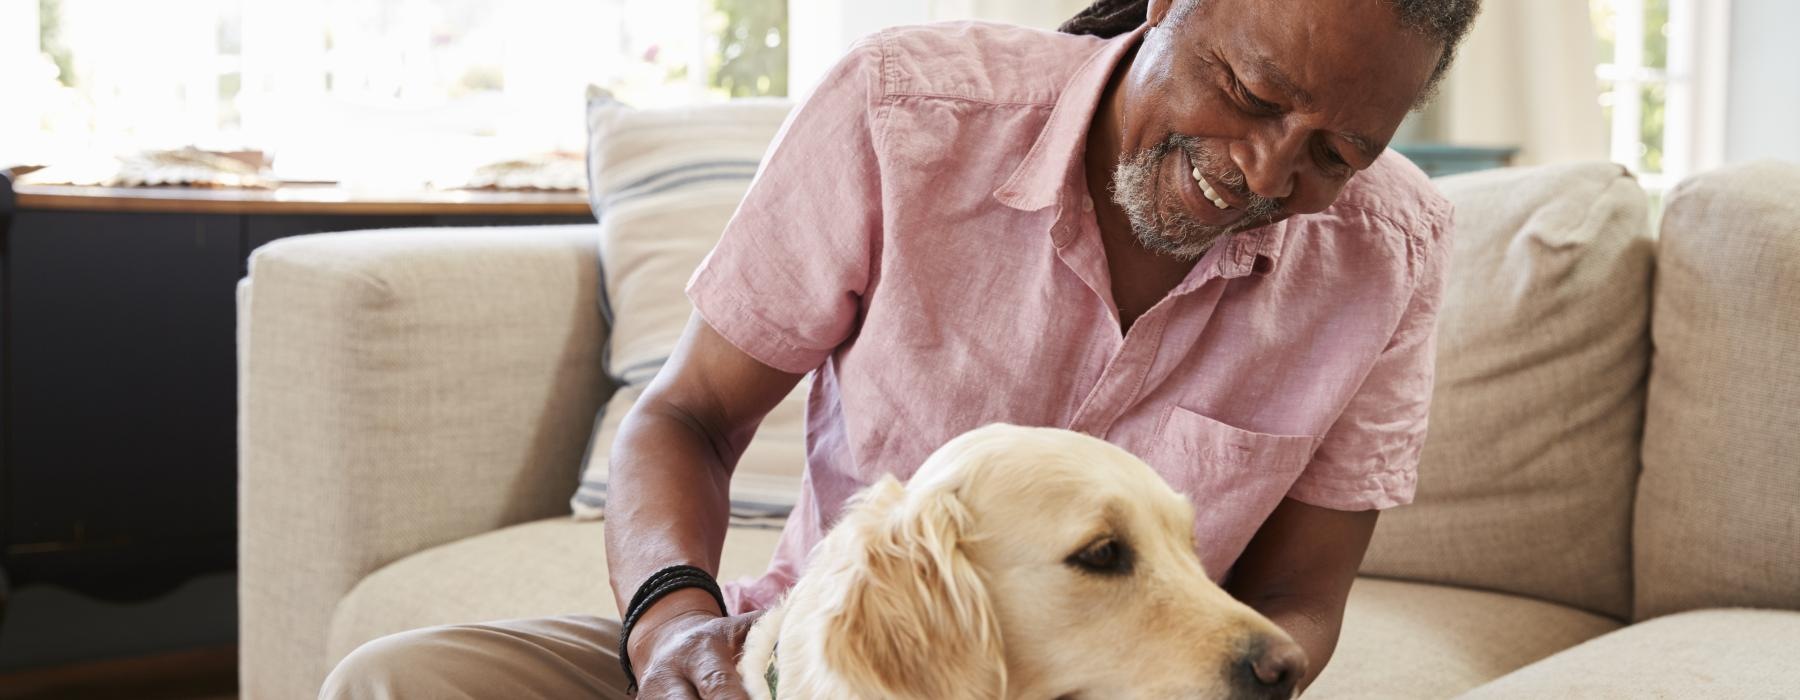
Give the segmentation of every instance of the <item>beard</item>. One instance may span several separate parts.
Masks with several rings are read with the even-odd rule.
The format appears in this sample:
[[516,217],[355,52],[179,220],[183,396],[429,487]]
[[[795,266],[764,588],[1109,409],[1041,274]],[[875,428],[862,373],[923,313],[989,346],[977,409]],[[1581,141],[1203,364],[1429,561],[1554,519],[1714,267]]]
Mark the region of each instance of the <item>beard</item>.
[[[1186,261],[1197,260],[1221,237],[1272,222],[1280,212],[1280,202],[1249,192],[1241,171],[1224,163],[1224,159],[1198,138],[1172,133],[1158,144],[1121,159],[1115,170],[1112,191],[1113,200],[1126,212],[1136,239],[1148,250]],[[1164,191],[1156,185],[1165,159],[1179,149],[1202,173],[1248,202],[1243,217],[1232,225],[1218,226],[1201,223],[1191,216],[1178,190]]]

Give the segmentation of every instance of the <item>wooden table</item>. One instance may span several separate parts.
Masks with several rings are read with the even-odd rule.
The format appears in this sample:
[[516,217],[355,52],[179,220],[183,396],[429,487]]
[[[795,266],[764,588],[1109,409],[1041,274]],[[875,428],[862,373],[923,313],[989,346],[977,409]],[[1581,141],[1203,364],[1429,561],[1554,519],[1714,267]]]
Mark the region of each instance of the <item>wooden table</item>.
[[590,217],[588,202],[581,193],[551,192],[435,191],[360,191],[325,185],[295,185],[266,190],[161,187],[153,188],[123,188],[20,184],[14,186],[17,209],[68,211],[152,213],[262,215],[467,216]]
[[594,221],[582,194],[469,192],[371,193],[316,186],[244,191],[171,188],[129,189],[19,185],[0,173],[0,515],[0,612],[6,585],[55,584],[108,600],[129,601],[159,595],[193,576],[235,569],[236,457],[235,287],[254,248],[279,238],[309,233],[375,228],[578,223]]

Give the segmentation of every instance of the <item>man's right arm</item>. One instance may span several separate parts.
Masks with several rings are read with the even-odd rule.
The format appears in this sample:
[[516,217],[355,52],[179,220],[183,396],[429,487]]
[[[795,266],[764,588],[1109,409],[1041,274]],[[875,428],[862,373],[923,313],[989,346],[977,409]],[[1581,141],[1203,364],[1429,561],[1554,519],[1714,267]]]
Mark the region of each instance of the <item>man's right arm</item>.
[[[610,580],[621,614],[640,585],[659,569],[676,564],[692,565],[716,574],[729,519],[729,482],[731,473],[761,420],[790,392],[802,376],[767,367],[730,343],[696,313],[692,316],[672,356],[624,420],[611,457],[605,536]],[[722,614],[709,594],[695,588],[667,595],[642,615],[631,634],[629,654],[640,675],[653,671],[652,653],[667,634]],[[686,675],[695,680],[715,669],[702,668]],[[734,678],[727,655],[720,670]]]

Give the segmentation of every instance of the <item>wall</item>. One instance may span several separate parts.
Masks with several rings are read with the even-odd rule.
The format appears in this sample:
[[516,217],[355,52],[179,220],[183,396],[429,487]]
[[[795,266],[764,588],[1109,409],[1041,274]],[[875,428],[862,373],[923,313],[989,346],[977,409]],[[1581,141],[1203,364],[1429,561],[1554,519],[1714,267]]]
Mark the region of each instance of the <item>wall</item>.
[[1800,42],[1796,42],[1794,32],[1800,25],[1800,3],[1793,0],[1732,0],[1729,94],[1726,120],[1725,157],[1728,162],[1739,162],[1764,158],[1775,158],[1800,162]]
[[[0,2],[0,67],[0,94],[2,99],[9,102],[22,96],[26,105],[43,98],[42,91],[48,82],[45,72],[53,69],[39,59],[38,33],[39,19],[37,2]],[[21,109],[16,106],[0,109],[0,168],[32,163],[42,155],[35,146],[24,142],[25,134],[35,135],[37,131],[37,110]]]
[[789,0],[789,32],[790,36],[789,77],[790,95],[804,96],[855,40],[889,26],[971,18],[1014,23],[1051,29],[1087,5],[1089,0],[883,0],[876,2],[841,0]]

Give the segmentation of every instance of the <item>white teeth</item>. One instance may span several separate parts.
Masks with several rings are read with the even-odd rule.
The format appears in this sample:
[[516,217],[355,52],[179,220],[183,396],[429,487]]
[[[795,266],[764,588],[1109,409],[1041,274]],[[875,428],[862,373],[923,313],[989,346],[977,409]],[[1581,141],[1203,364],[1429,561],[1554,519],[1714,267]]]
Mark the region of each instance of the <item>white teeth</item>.
[[1201,171],[1196,166],[1192,171],[1192,176],[1196,181],[1207,199],[1211,202],[1219,209],[1224,210],[1230,207],[1225,201],[1211,186],[1202,175]]

